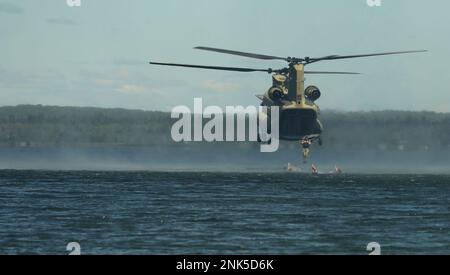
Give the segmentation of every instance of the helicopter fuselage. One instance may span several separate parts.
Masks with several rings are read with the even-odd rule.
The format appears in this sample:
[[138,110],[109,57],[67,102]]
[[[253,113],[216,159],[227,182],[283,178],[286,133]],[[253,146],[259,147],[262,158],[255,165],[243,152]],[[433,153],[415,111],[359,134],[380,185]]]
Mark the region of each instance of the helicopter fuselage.
[[[292,64],[286,72],[273,74],[273,86],[263,95],[258,97],[262,101],[261,105],[269,107],[278,106],[280,111],[280,119],[279,123],[280,139],[285,140],[293,140],[298,141],[308,136],[319,135],[323,132],[323,127],[321,123],[318,119],[320,112],[320,108],[315,102],[320,96],[320,92],[317,87],[313,86],[308,87],[305,92],[304,64]],[[270,117],[270,111],[267,116]]]

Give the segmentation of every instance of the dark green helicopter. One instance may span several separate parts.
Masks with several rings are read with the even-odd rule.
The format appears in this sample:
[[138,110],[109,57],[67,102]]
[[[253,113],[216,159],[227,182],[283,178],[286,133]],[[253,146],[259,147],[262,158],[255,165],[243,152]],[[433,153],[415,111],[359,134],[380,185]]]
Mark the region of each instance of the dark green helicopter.
[[330,55],[316,58],[310,57],[299,58],[293,57],[283,57],[266,55],[201,46],[193,48],[196,49],[234,55],[263,60],[280,60],[288,63],[288,67],[280,69],[259,69],[236,67],[231,67],[209,66],[184,64],[149,62],[153,65],[173,66],[191,68],[243,72],[264,72],[272,74],[273,86],[263,95],[256,96],[262,101],[260,105],[269,107],[278,106],[280,111],[279,131],[281,140],[299,141],[303,148],[303,152],[305,163],[309,153],[309,146],[315,141],[322,145],[321,136],[324,128],[318,118],[320,113],[320,109],[316,102],[321,97],[321,92],[318,87],[312,85],[305,88],[305,74],[330,74],[351,75],[360,73],[348,72],[322,71],[311,71],[305,70],[305,66],[316,62],[378,56],[426,52],[426,50],[403,51],[353,55]]

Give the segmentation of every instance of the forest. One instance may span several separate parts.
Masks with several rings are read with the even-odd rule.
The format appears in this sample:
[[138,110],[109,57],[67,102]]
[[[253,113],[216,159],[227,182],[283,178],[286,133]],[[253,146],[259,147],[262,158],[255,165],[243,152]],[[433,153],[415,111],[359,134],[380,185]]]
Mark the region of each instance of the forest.
[[[25,147],[68,147],[72,148],[83,147],[156,147],[193,146],[197,147],[206,146],[205,142],[186,144],[177,144],[172,141],[170,134],[172,125],[176,120],[170,118],[170,113],[149,111],[79,107],[63,107],[32,105],[20,105],[12,107],[0,107],[0,147],[6,148]],[[450,113],[396,111],[356,112],[323,111],[321,117],[325,130],[323,137],[325,147],[329,150],[397,150],[402,151],[450,150]],[[253,143],[244,143],[236,145],[243,148],[258,146]],[[214,146],[231,146],[224,143]]]

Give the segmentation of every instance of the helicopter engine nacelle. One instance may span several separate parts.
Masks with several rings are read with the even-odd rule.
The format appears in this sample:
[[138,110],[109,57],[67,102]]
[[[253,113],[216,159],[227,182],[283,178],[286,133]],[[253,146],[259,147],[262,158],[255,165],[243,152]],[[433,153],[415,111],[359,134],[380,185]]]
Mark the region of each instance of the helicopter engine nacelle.
[[280,100],[284,97],[284,93],[280,88],[276,87],[272,87],[268,92],[268,95],[271,100],[276,101]]
[[305,94],[306,98],[307,98],[312,101],[316,101],[317,100],[321,97],[321,93],[318,87],[314,86],[308,86],[305,90]]

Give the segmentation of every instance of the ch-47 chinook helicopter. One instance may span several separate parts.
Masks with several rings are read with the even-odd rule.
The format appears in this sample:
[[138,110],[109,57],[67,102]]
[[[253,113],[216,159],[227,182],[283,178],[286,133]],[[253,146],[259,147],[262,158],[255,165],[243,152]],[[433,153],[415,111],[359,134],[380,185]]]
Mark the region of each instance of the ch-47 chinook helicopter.
[[322,145],[321,136],[324,127],[318,119],[320,112],[320,108],[315,102],[320,98],[321,94],[320,90],[315,86],[308,86],[305,90],[305,74],[330,74],[351,75],[360,73],[348,72],[320,71],[306,71],[304,66],[314,63],[325,61],[366,57],[427,52],[424,50],[389,52],[370,54],[348,55],[330,55],[318,58],[308,57],[301,58],[272,56],[231,50],[207,47],[195,47],[194,49],[202,50],[234,55],[263,60],[280,60],[288,62],[288,67],[280,69],[259,69],[236,67],[231,67],[209,66],[184,64],[149,62],[153,65],[173,66],[191,68],[243,72],[264,72],[272,74],[273,86],[263,95],[256,95],[262,101],[260,105],[270,107],[275,106],[279,106],[280,113],[279,132],[281,140],[299,141],[303,149],[304,162],[308,159],[310,145],[315,141]]

